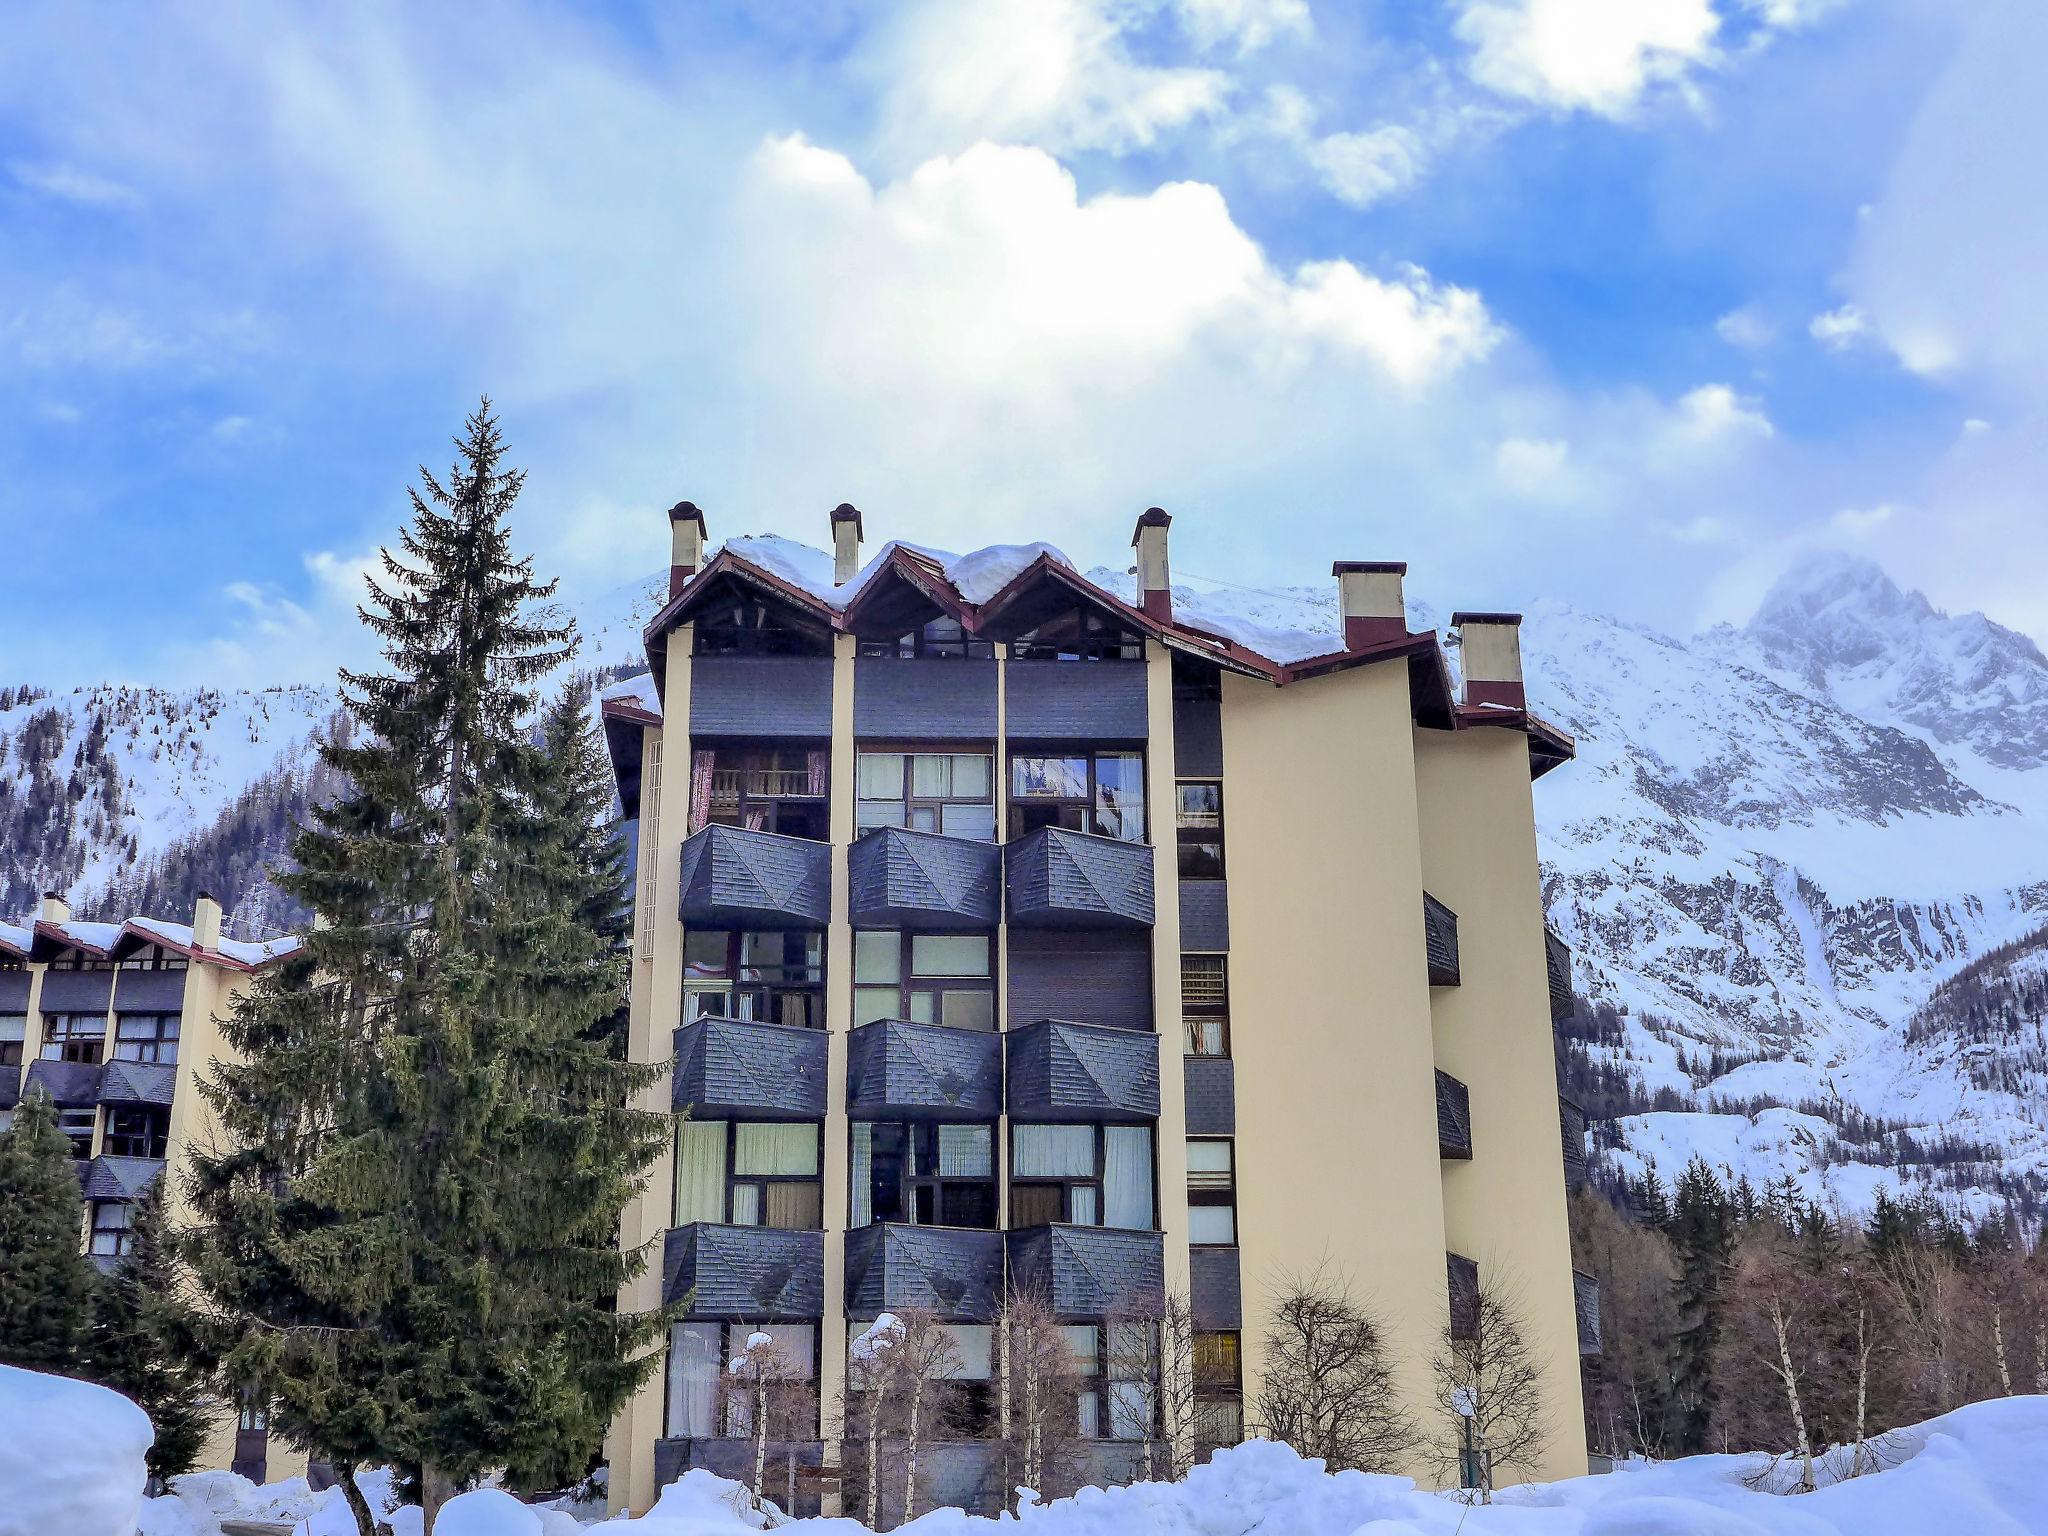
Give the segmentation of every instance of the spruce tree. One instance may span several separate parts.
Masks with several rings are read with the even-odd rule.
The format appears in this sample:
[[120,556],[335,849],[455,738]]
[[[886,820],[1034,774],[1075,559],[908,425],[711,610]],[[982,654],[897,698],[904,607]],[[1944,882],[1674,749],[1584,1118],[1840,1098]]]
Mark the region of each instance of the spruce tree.
[[193,1312],[164,1211],[159,1180],[135,1204],[131,1218],[129,1249],[94,1289],[87,1350],[90,1378],[130,1398],[147,1413],[156,1431],[146,1458],[148,1474],[158,1485],[196,1467],[210,1426],[212,1398],[194,1347]]
[[1676,1289],[1680,1322],[1673,1341],[1672,1378],[1678,1449],[1685,1453],[1708,1449],[1716,1402],[1714,1373],[1722,1326],[1723,1290],[1734,1252],[1735,1222],[1729,1196],[1709,1167],[1696,1156],[1677,1181],[1668,1232],[1679,1269]]
[[356,729],[321,752],[349,787],[299,831],[282,888],[316,915],[303,950],[244,996],[225,1033],[238,1058],[215,1069],[207,1093],[236,1144],[197,1165],[201,1273],[216,1301],[224,1376],[260,1385],[287,1434],[345,1467],[375,1458],[420,1467],[429,1528],[447,1494],[488,1468],[534,1477],[585,1454],[611,1408],[643,1379],[662,1319],[610,1312],[619,1285],[646,1261],[615,1249],[618,1218],[644,1167],[667,1141],[667,1116],[631,1105],[657,1073],[611,1058],[598,1035],[620,998],[623,970],[609,940],[580,923],[604,873],[591,858],[592,764],[586,757],[567,778],[528,734],[539,680],[573,654],[573,630],[529,615],[554,590],[512,553],[506,518],[520,490],[486,400],[456,444],[461,458],[445,485],[423,468],[398,556],[386,551],[362,616],[383,643],[385,671],[342,673],[342,699]]
[[43,1093],[32,1093],[19,1103],[11,1128],[0,1134],[0,1363],[46,1372],[72,1373],[80,1362],[96,1272],[82,1250],[82,1207],[71,1142],[58,1127],[54,1110]]

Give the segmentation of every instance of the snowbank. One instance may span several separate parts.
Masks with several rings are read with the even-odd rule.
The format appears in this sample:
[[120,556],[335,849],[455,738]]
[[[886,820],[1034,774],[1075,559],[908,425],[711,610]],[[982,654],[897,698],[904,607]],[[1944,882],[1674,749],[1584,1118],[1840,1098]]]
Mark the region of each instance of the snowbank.
[[[1614,1474],[1506,1489],[1493,1506],[1469,1507],[1447,1496],[1418,1491],[1409,1479],[1350,1473],[1330,1475],[1282,1445],[1255,1441],[1223,1453],[1181,1483],[1095,1489],[999,1521],[938,1509],[901,1528],[925,1536],[1387,1536],[1924,1536],[1931,1532],[2048,1536],[2048,1396],[1980,1403],[1886,1438],[1887,1470],[1796,1496],[1758,1491],[1748,1483],[1771,1463],[1757,1455],[1709,1456],[1625,1467]],[[562,1510],[527,1507],[493,1489],[462,1495],[444,1509],[439,1536],[744,1536],[768,1527],[773,1517],[754,1512],[739,1485],[693,1470],[666,1488],[648,1516],[579,1527]],[[6,1486],[0,1483],[0,1536],[68,1536],[95,1530],[70,1518],[29,1526],[5,1525]],[[168,1499],[149,1501],[143,1536],[217,1536],[218,1524],[172,1526],[154,1518]],[[349,1536],[346,1511],[331,1493],[316,1514],[308,1536]],[[866,1536],[857,1520],[790,1521],[792,1536]],[[402,1533],[418,1536],[418,1510],[403,1510],[395,1522]],[[196,1480],[180,1480],[188,1511],[200,1503]]]
[[133,1536],[141,1510],[146,1476],[144,1457],[155,1437],[145,1412],[124,1397],[101,1386],[0,1365],[0,1536]]

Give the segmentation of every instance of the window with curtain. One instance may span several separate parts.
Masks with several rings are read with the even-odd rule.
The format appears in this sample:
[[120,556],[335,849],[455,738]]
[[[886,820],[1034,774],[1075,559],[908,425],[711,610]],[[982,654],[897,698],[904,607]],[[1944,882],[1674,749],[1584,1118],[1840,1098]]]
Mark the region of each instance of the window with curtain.
[[1193,1373],[1195,1398],[1194,1431],[1198,1454],[1243,1440],[1241,1352],[1240,1334],[1235,1331],[1197,1332],[1193,1335]]
[[1184,1055],[1221,1057],[1229,1054],[1227,958],[1219,953],[1184,953],[1180,959],[1181,1002],[1184,1025]]
[[817,1123],[736,1122],[731,1152],[730,1219],[734,1225],[757,1225],[787,1230],[819,1230],[822,1225],[822,1194],[819,1155],[821,1128]]
[[992,1229],[997,1225],[997,1205],[993,1158],[993,1125],[874,1122],[856,1122],[851,1128],[851,1225],[858,1226],[877,1221]]
[[106,1030],[106,1017],[100,1014],[61,1014],[48,1017],[46,1033],[41,1052],[42,1059],[53,1061],[96,1063],[101,1060]]
[[132,1208],[127,1202],[95,1202],[92,1208],[90,1251],[94,1256],[117,1257],[127,1253],[132,1245]]
[[1082,1439],[1102,1438],[1101,1368],[1102,1330],[1094,1324],[1062,1325],[1061,1332],[1074,1359],[1082,1381],[1077,1403],[1078,1418],[1077,1431]]
[[1224,851],[1221,784],[1215,780],[1182,780],[1176,782],[1176,832],[1179,875],[1184,880],[1221,879],[1224,874]]
[[23,1058],[26,1029],[26,1015],[0,1015],[0,1067],[19,1066]]
[[993,754],[984,752],[891,750],[863,750],[857,754],[856,831],[893,826],[982,841],[994,839]]
[[1153,1131],[1147,1126],[1055,1125],[1012,1125],[1011,1226],[1017,1228],[1053,1223],[1112,1226],[1151,1231],[1155,1226]]
[[885,1018],[900,1018],[964,1029],[994,1030],[996,1017],[992,939],[986,934],[912,934],[894,930],[861,930],[854,935],[855,1026]]
[[1123,750],[1045,753],[1026,750],[1012,753],[1009,838],[1016,840],[1041,827],[1051,826],[1134,842],[1143,842],[1146,836],[1143,752]]
[[1186,1144],[1190,1244],[1228,1247],[1236,1244],[1233,1141],[1217,1138],[1189,1138]]
[[863,638],[858,641],[858,655],[865,657],[907,658],[926,657],[957,659],[989,659],[993,657],[993,642],[969,635],[957,619],[942,616],[899,636]]
[[717,1411],[720,1378],[724,1371],[724,1323],[714,1322],[686,1322],[673,1325],[669,1350],[666,1433],[670,1437],[709,1437],[718,1434]]
[[[757,1323],[736,1322],[727,1324],[723,1365],[742,1355],[749,1337],[754,1332],[766,1333],[792,1369],[794,1378],[787,1385],[771,1386],[769,1438],[812,1438],[818,1433],[817,1403],[799,1384],[815,1382],[817,1370],[818,1325],[814,1323],[775,1322]],[[726,1435],[742,1438],[751,1434],[754,1403],[751,1394],[741,1392],[727,1397]],[[790,1421],[801,1413],[803,1422]]]
[[674,1225],[681,1226],[696,1222],[724,1223],[726,1216],[728,1122],[687,1120],[677,1127]]
[[684,936],[683,971],[683,1018],[718,1017],[752,1020],[809,1028],[824,1028],[824,934],[809,930],[746,931],[688,929]]
[[178,1014],[117,1014],[113,1059],[145,1063],[173,1063],[177,1062],[181,1020]]

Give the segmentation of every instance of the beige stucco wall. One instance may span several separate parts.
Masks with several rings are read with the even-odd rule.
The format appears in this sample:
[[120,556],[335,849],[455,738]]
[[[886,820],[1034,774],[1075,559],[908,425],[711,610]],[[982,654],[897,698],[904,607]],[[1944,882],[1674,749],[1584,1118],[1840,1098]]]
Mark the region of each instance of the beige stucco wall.
[[1542,1358],[1551,1434],[1546,1454],[1533,1467],[1513,1469],[1515,1478],[1577,1476],[1586,1468],[1575,1311],[1548,993],[1543,919],[1527,740],[1518,730],[1415,731],[1425,886],[1458,915],[1462,983],[1432,992],[1436,1064],[1466,1084],[1470,1094],[1474,1158],[1442,1165],[1444,1220],[1449,1246],[1479,1262],[1482,1287],[1497,1285],[1516,1299]]
[[1449,1315],[1421,900],[1421,860],[1407,672],[1398,662],[1347,671],[1281,688],[1230,674],[1223,679],[1226,869],[1230,892],[1230,980],[1238,1123],[1238,1200],[1247,1419],[1253,1421],[1270,1301],[1286,1280],[1329,1266],[1373,1306],[1391,1343],[1404,1399],[1419,1413],[1427,1395],[1427,1361]]

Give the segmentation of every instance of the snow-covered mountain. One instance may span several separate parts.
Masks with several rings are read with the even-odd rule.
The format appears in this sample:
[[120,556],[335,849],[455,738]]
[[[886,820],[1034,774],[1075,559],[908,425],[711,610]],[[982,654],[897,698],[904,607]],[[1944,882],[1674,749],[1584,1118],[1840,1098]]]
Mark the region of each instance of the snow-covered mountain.
[[[1550,919],[1577,952],[1576,983],[1592,1006],[1574,1027],[1573,1059],[1614,1167],[1674,1174],[1695,1151],[1760,1183],[1789,1174],[1818,1197],[1862,1208],[1880,1184],[1926,1186],[1988,1212],[2013,1188],[2048,1184],[2048,1055],[2038,1001],[2048,945],[2023,942],[2048,924],[2048,661],[2031,641],[1978,615],[1946,616],[1866,562],[1828,554],[1793,568],[1748,623],[1682,639],[1562,605],[1535,606],[1523,626],[1532,705],[1578,738],[1579,760],[1535,786]],[[119,881],[123,896],[179,906],[201,882],[261,905],[261,863],[281,848],[289,809],[313,792],[310,741],[335,707],[331,688],[304,684],[257,692],[92,688],[64,695],[0,689],[0,913],[19,917],[46,884],[87,900]],[[1267,591],[1206,584],[1176,588],[1176,609],[1276,653],[1328,648],[1340,628],[1333,586]],[[626,583],[572,605],[587,638],[579,666],[610,669],[638,660],[638,629],[666,594],[661,578]],[[1126,573],[1100,569],[1091,578],[1123,589]],[[1417,603],[1414,626],[1440,622]]]

